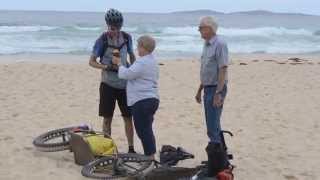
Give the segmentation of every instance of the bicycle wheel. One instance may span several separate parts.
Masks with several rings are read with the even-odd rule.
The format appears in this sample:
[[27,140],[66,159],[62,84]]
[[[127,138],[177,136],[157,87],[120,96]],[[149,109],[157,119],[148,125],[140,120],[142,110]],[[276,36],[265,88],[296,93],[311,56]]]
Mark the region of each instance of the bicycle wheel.
[[70,149],[70,137],[68,134],[69,131],[77,129],[85,129],[88,127],[82,126],[72,126],[74,127],[70,127],[53,130],[46,133],[42,134],[34,139],[33,142],[33,144],[38,150],[46,152],[50,152],[61,151],[65,150]]
[[191,180],[193,176],[197,173],[198,170],[195,168],[176,167],[160,167],[154,169],[145,176],[144,177],[143,179],[146,180]]
[[81,172],[83,176],[96,179],[103,179],[105,180],[118,179],[126,177],[133,177],[142,175],[147,173],[154,168],[153,164],[153,160],[143,155],[135,154],[118,154],[118,157],[113,156],[109,156],[100,158],[95,160],[84,166]]

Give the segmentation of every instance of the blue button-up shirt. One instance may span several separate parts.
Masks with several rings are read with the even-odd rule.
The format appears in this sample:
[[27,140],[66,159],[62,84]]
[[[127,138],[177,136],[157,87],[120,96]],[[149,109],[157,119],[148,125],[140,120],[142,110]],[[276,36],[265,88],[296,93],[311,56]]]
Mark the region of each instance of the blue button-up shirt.
[[[224,66],[228,66],[229,61],[227,43],[220,38],[220,37],[216,35],[216,36],[212,37],[210,41],[205,43],[203,48],[203,52],[201,58],[201,64],[200,77],[202,85],[206,86],[211,85],[217,85],[218,83],[218,78],[219,68],[223,67]],[[227,74],[226,76],[226,84],[227,82]]]
[[127,98],[128,106],[134,105],[135,103],[144,99],[155,98],[159,99],[158,89],[159,69],[157,61],[152,54],[150,54],[139,58],[128,68],[124,66],[120,66],[118,74],[119,78],[128,80],[126,89],[127,93]]

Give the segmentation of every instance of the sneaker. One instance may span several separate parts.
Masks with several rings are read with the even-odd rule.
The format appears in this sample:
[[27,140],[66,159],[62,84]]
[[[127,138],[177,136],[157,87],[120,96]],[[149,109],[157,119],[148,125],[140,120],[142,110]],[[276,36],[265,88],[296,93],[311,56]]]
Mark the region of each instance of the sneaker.
[[136,154],[136,153],[133,146],[129,146],[128,151],[128,153],[132,153]]
[[129,148],[128,153],[132,153],[136,154],[136,153],[134,149],[130,149]]

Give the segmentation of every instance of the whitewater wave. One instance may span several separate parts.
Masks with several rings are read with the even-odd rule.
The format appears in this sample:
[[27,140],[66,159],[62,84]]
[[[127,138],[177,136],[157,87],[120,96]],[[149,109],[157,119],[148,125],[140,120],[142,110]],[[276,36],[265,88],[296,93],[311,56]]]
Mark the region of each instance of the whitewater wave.
[[52,31],[54,32],[55,30],[64,31],[102,31],[103,29],[103,27],[91,27],[73,26],[58,27],[54,26],[0,26],[0,33],[13,33],[32,32],[48,31]]
[[58,29],[58,27],[46,26],[0,26],[0,33],[12,33],[27,32],[31,32],[46,31],[51,30]]
[[220,28],[219,32],[223,35],[228,36],[261,36],[265,37],[276,36],[292,35],[297,36],[312,36],[313,34],[313,32],[305,29],[289,29],[281,27],[264,27],[260,28],[245,29],[233,28]]
[[80,31],[102,31],[103,29],[103,27],[88,27],[74,26],[73,28]]
[[[74,53],[85,52],[90,53],[94,42],[99,35],[106,28],[103,26],[82,26],[78,25],[72,26],[28,26],[6,25],[2,24],[0,27],[0,54],[33,53]],[[230,28],[220,27],[218,33],[224,37],[228,43],[230,52],[249,53],[255,52],[278,53],[303,53],[316,52],[320,51],[320,37],[316,31],[301,28],[299,29],[290,29],[282,27],[265,27],[245,29],[235,28]],[[163,52],[174,52],[184,54],[193,53],[200,54],[202,49],[203,41],[200,36],[197,26],[173,27],[164,27],[144,26],[136,27],[132,26],[130,27],[124,27],[122,30],[126,31],[133,35],[134,41],[138,37],[144,34],[150,34],[156,38],[157,42],[157,49]],[[25,32],[34,32],[32,33],[23,33]]]
[[[245,29],[235,28],[226,28],[222,27],[218,29],[218,33],[222,35],[229,36],[262,36],[260,37],[277,36],[289,35],[300,36],[308,36],[319,35],[320,33],[319,31],[315,31],[315,32],[301,28],[302,29],[290,29],[282,27],[265,27]],[[142,27],[124,27],[123,30],[132,33],[140,34],[149,33],[153,34],[174,35],[199,36],[198,27],[194,26],[178,27],[146,27],[140,26]],[[10,26],[4,25],[6,26],[0,26],[0,33],[10,33],[29,32],[48,31],[57,30],[64,31],[62,30],[68,31],[72,30],[79,31],[90,31],[99,32],[104,30],[104,27],[98,26],[89,27],[83,26],[70,26],[65,27],[47,26]]]
[[[270,27],[252,28],[248,29],[232,28],[224,28],[222,27],[218,29],[218,33],[222,35],[229,36],[260,36],[264,37],[269,36],[275,36],[292,35],[296,35],[311,36],[315,33],[314,32],[304,29],[290,29],[282,27]],[[198,28],[199,27],[166,27],[168,28],[164,28],[163,33],[166,34],[176,34],[195,35],[199,35]]]

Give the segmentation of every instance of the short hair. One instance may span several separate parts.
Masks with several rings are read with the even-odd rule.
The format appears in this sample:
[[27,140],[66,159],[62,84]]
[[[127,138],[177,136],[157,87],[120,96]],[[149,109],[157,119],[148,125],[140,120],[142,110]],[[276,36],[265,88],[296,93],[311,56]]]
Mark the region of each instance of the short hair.
[[154,50],[156,46],[156,42],[155,39],[148,35],[144,35],[140,37],[139,37],[137,41],[139,47],[140,46],[142,47],[150,53],[152,53]]
[[216,34],[218,28],[218,24],[215,19],[214,17],[210,16],[204,16],[206,17],[202,17],[200,20],[200,26],[203,25],[210,27]]

